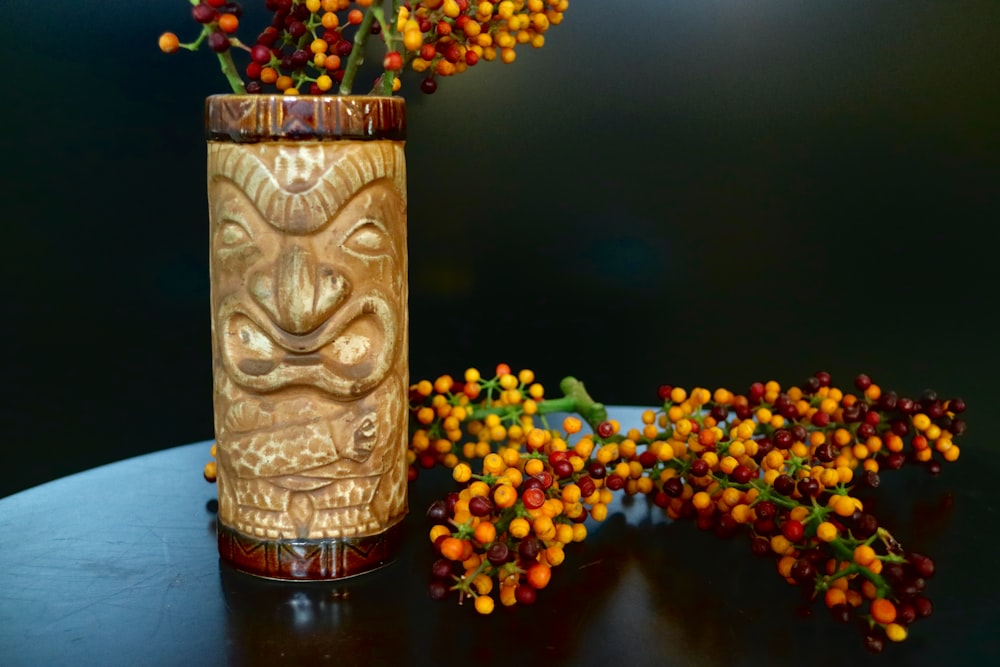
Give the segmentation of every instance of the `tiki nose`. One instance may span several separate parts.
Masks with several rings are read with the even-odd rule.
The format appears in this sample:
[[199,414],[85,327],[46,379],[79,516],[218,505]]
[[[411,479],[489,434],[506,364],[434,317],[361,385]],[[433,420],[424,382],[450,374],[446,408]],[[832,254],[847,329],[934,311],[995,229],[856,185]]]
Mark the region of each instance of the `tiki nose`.
[[327,321],[347,296],[349,288],[346,278],[330,265],[315,261],[309,249],[295,243],[281,252],[271,272],[258,273],[253,280],[251,291],[255,299],[268,313],[274,322],[285,331],[299,335],[311,332]]

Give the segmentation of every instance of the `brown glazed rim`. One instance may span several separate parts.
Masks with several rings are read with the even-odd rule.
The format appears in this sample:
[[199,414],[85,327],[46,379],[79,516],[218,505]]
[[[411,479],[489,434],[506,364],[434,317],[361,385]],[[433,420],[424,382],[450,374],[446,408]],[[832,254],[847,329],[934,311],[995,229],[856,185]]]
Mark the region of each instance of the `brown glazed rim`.
[[239,571],[265,578],[295,581],[327,581],[351,577],[381,568],[392,562],[401,549],[403,524],[399,521],[381,533],[365,536],[311,540],[303,539],[269,540],[249,536],[222,524],[217,525],[219,553],[223,561]]
[[255,143],[269,141],[336,140],[344,139],[401,141],[405,139],[405,101],[399,97],[377,96],[249,95],[227,94],[210,96],[206,99],[205,124],[207,140],[241,143]]

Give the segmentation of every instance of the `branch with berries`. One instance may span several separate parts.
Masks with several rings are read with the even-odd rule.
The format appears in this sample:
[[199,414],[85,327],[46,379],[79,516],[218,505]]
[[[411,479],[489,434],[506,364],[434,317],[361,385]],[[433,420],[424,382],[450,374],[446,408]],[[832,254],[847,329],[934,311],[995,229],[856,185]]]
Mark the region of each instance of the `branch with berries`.
[[[875,652],[906,638],[913,623],[930,615],[933,607],[924,589],[935,568],[931,557],[905,550],[858,498],[857,489],[877,487],[882,473],[915,463],[937,475],[943,462],[957,461],[960,451],[954,440],[965,432],[962,399],[942,400],[930,391],[916,400],[883,391],[867,375],[858,375],[850,392],[834,387],[827,373],[818,373],[802,385],[783,389],[777,382],[753,383],[744,395],[720,389],[660,387],[660,406],[643,411],[640,423],[626,427],[608,418],[604,407],[591,399],[580,382],[568,377],[560,385],[562,396],[550,399],[529,369],[514,373],[502,363],[490,379],[469,368],[460,382],[447,375],[416,383],[411,390],[411,480],[424,468],[447,465],[460,487],[429,507],[430,539],[438,556],[431,571],[430,597],[472,599],[476,611],[489,615],[497,605],[533,604],[565,557],[564,546],[587,537],[587,521],[602,522],[616,493],[643,496],[674,520],[690,520],[724,538],[744,533],[754,554],[773,559],[778,576],[822,602],[838,620],[860,620],[866,648]],[[571,413],[555,425],[547,423],[552,413]]]
[[[234,93],[351,94],[371,40],[382,42],[382,71],[372,83],[369,94],[390,95],[400,90],[402,72],[407,69],[425,74],[419,88],[429,94],[437,91],[437,77],[449,77],[463,72],[483,61],[515,62],[517,46],[542,47],[549,27],[561,23],[569,0],[422,0],[415,2],[360,0],[262,0],[273,16],[271,21],[251,44],[238,39],[243,11],[240,3],[223,0],[190,0],[192,17],[202,28],[195,40],[183,44],[173,31],[161,34],[158,47],[165,53],[198,49],[204,44],[217,54],[221,68]],[[241,72],[233,57],[233,50],[244,54],[247,61]]]

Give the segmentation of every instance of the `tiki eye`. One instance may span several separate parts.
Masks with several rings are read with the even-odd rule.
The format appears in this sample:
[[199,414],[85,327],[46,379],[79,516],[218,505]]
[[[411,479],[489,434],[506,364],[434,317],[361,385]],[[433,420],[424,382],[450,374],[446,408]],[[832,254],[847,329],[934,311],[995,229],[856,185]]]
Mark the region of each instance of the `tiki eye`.
[[390,249],[388,236],[382,224],[374,220],[368,219],[363,219],[351,229],[344,240],[342,246],[346,251],[363,259],[380,257],[388,254]]
[[245,228],[241,225],[233,221],[227,220],[221,226],[219,232],[219,240],[222,247],[227,248],[231,248],[251,242],[250,236]]
[[259,254],[259,250],[255,244],[252,236],[248,229],[242,221],[237,221],[230,218],[223,218],[216,232],[214,253],[217,259],[225,265],[235,262],[244,262],[251,261]]

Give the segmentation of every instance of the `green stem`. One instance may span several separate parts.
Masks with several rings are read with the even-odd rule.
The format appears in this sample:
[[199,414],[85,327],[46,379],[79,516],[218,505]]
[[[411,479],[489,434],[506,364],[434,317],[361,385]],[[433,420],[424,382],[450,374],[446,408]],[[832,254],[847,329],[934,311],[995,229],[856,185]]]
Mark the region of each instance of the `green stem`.
[[235,94],[246,94],[246,89],[243,81],[238,72],[229,50],[217,54],[220,64],[221,70],[229,82]]
[[381,7],[370,7],[365,13],[363,19],[354,36],[354,43],[345,68],[345,73],[339,89],[339,95],[351,95],[355,78],[358,70],[364,59],[364,52],[368,37],[371,32],[371,26],[376,17],[376,9],[381,13]]
[[[553,413],[560,412],[575,413],[580,415],[594,430],[603,421],[607,419],[607,412],[604,405],[593,400],[586,391],[583,383],[572,377],[565,377],[560,384],[560,389],[565,393],[563,397],[543,400],[537,404],[537,413],[542,416]],[[520,412],[520,408],[516,406],[508,406],[490,407],[488,402],[486,407],[478,408],[472,411],[469,420],[480,420],[491,414],[496,414],[502,416],[510,414],[512,410]]]
[[567,376],[560,383],[560,389],[567,398],[572,398],[575,402],[575,410],[592,428],[596,429],[600,423],[607,419],[607,412],[604,405],[593,400],[587,392],[583,383],[572,376]]
[[[398,50],[399,34],[397,27],[396,19],[399,15],[399,0],[392,0],[392,12],[390,21],[387,23],[384,19],[380,8],[378,19],[382,27],[382,34],[385,40],[386,48],[387,53],[393,51]],[[391,96],[393,92],[394,79],[396,78],[396,72],[384,71],[380,78],[382,90],[382,94],[386,96]]]

